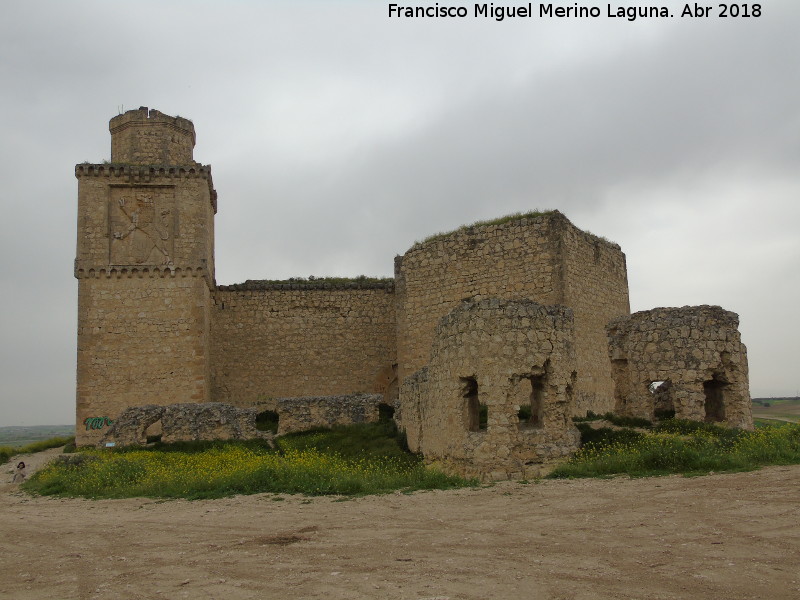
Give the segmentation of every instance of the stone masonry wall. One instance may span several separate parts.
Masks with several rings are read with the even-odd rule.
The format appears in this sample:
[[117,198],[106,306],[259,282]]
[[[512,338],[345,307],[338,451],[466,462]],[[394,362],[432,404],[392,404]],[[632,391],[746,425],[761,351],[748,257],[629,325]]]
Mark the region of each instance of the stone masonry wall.
[[630,313],[626,258],[617,245],[582,231],[565,220],[562,224],[564,295],[562,304],[572,308],[574,316],[576,359],[579,373],[575,393],[575,415],[584,416],[589,409],[599,414],[613,410],[613,384],[607,349],[606,325],[613,319]]
[[379,418],[379,411],[378,407],[384,400],[383,394],[357,394],[349,395],[310,397],[282,398],[277,400],[276,412],[279,416],[279,423],[278,434],[282,435],[290,432],[307,430],[319,427],[327,428],[337,425],[347,425],[361,423],[377,422]]
[[109,126],[112,135],[111,158],[113,163],[140,164],[189,164],[193,162],[192,154],[195,143],[195,131],[192,122],[187,119],[169,116],[154,109],[150,110],[146,107],[141,107],[137,110],[132,110],[111,119]]
[[95,444],[105,427],[128,407],[146,404],[172,404],[178,402],[209,402],[209,354],[211,290],[214,284],[214,217],[217,201],[209,168],[193,161],[194,131],[192,122],[142,108],[111,119],[112,164],[79,164],[74,168],[78,184],[78,217],[75,276],[78,280],[78,341],[76,402],[77,444]]
[[149,404],[170,404],[178,402],[208,402],[210,398],[208,380],[208,330],[210,297],[206,279],[192,273],[167,271],[148,275],[83,278],[79,280],[77,386],[77,444],[94,444],[103,431],[86,426],[87,419],[106,418],[113,420],[128,407]]
[[78,239],[75,266],[76,277],[88,276],[90,271],[108,271],[111,266],[136,268],[181,266],[207,269],[210,282],[214,277],[214,215],[216,211],[216,197],[209,167],[142,167],[127,165],[101,165],[78,164],[74,171],[79,181],[78,200]]
[[585,414],[586,410],[607,410],[612,402],[612,380],[607,358],[605,326],[609,319],[630,313],[624,255],[618,246],[578,229],[557,210],[539,216],[465,228],[416,245],[395,261],[395,272],[398,324],[398,360],[401,380],[426,365],[437,321],[466,298],[497,297],[516,300],[530,299],[543,304],[560,304],[575,310],[575,339],[578,369],[576,413]]
[[256,411],[252,409],[242,409],[220,403],[181,403],[164,406],[148,405],[127,408],[115,421],[97,444],[103,446],[112,443],[117,446],[142,445],[146,443],[148,430],[158,431],[161,436],[160,442],[167,443],[186,441],[198,441],[264,439],[272,439],[273,434],[256,430]]
[[[749,392],[747,354],[738,330],[738,315],[716,306],[689,306],[680,308],[661,308],[640,312],[611,322],[608,327],[609,351],[615,377],[615,412],[652,419],[656,408],[675,411],[676,418],[713,422],[725,422],[732,426],[751,429],[753,425]],[[665,383],[656,390],[654,383]]]
[[[578,447],[579,435],[571,421],[576,378],[572,311],[562,306],[547,307],[528,300],[513,301],[492,298],[463,302],[438,323],[432,347],[429,365],[404,380],[400,394],[399,424],[405,430],[410,448],[451,471],[484,479],[507,479],[539,475],[550,462],[567,456]],[[487,420],[485,427],[480,422],[480,405],[486,406]],[[530,416],[519,411],[526,408]]]
[[271,398],[384,392],[388,383],[384,375],[396,361],[395,320],[392,283],[298,284],[272,284],[254,281],[239,285],[219,287],[215,292],[212,319],[212,399],[242,406],[261,404]]

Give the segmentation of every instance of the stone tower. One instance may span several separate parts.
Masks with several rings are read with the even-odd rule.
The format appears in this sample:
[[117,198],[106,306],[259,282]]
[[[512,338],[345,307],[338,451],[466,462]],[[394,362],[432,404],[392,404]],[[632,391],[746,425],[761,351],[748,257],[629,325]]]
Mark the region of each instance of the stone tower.
[[209,401],[209,347],[211,291],[214,285],[213,221],[217,203],[210,168],[194,161],[195,130],[191,121],[142,107],[110,119],[111,163],[78,165],[75,172],[78,180],[78,230],[75,274],[79,284],[77,380],[77,443],[94,444],[111,421],[128,406]]

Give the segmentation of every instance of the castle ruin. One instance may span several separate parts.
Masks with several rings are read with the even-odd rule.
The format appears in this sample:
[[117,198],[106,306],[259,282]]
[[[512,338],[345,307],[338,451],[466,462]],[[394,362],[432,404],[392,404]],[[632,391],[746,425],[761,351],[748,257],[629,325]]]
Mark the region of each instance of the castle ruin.
[[[397,410],[396,421],[407,433],[410,447],[456,471],[494,478],[518,474],[572,452],[578,441],[570,416],[611,410],[651,417],[657,409],[653,383],[669,382],[659,395],[678,415],[751,427],[746,355],[733,313],[707,307],[656,310],[630,316],[625,256],[618,245],[580,230],[557,210],[468,227],[418,243],[395,260],[393,280],[253,282],[216,286],[214,270],[214,219],[218,204],[209,166],[194,162],[195,129],[191,121],[144,107],[111,118],[111,161],[103,164],[78,164],[78,235],[75,275],[78,280],[77,443],[83,445],[101,443],[111,423],[130,407],[212,402],[276,412],[295,429],[325,423],[377,419],[377,400],[364,405],[364,393]],[[488,416],[483,426],[476,412],[483,404]]]

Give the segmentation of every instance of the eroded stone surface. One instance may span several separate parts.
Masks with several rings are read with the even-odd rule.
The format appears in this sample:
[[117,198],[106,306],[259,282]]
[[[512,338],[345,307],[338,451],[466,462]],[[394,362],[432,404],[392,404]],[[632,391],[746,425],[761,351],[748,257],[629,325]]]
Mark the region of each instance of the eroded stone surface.
[[714,422],[724,422],[732,426],[749,429],[753,428],[749,390],[747,354],[738,329],[738,315],[717,306],[703,305],[678,308],[657,308],[614,320],[608,326],[610,355],[615,381],[615,413],[652,419],[656,411],[674,411],[677,418]]
[[128,408],[116,419],[100,441],[100,445],[114,443],[119,446],[141,445],[147,443],[148,434],[161,436],[160,441],[167,443],[183,441],[194,441],[264,439],[272,439],[271,433],[256,430],[256,409],[250,408],[241,409],[224,403],[182,403],[162,406],[148,405]]
[[[618,245],[577,228],[558,210],[473,225],[420,242],[395,259],[395,280],[356,279],[339,283],[250,281],[232,286],[215,285],[214,218],[218,206],[209,166],[194,161],[195,126],[188,120],[143,107],[111,119],[112,163],[75,165],[78,182],[78,236],[75,275],[78,280],[77,444],[99,444],[115,421],[129,420],[113,431],[128,443],[140,443],[145,431],[162,423],[165,440],[249,436],[249,417],[209,408],[214,402],[279,412],[281,431],[376,420],[379,400],[396,407],[413,447],[459,470],[486,478],[513,477],[530,471],[576,447],[569,416],[610,410],[650,417],[656,411],[675,410],[677,416],[750,427],[746,352],[740,341],[735,314],[712,307],[657,309],[629,317],[626,257]],[[474,389],[489,409],[488,430],[464,431],[464,406]],[[520,423],[517,412],[527,402],[541,406],[531,421]],[[667,383],[650,393],[653,381]]]
[[286,398],[276,399],[276,411],[279,416],[279,434],[305,430],[320,427],[331,427],[335,425],[346,425],[358,423],[377,422],[379,418],[379,406],[384,400],[384,396],[380,394],[357,394],[351,395]]
[[[400,393],[401,412],[397,417],[407,433],[409,447],[452,471],[485,479],[502,479],[537,475],[550,461],[567,456],[578,448],[579,435],[571,420],[576,379],[573,317],[571,309],[560,306],[543,306],[531,301],[512,301],[492,299],[466,301],[439,322],[437,327],[428,365],[404,381]],[[480,421],[481,405],[485,406],[488,418],[485,427]],[[530,417],[524,418],[519,412],[526,407]]]

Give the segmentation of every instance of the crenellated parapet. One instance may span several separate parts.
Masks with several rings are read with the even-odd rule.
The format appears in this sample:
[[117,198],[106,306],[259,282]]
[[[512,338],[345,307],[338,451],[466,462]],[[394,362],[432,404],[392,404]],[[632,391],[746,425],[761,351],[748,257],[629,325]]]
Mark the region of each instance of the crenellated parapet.
[[202,277],[207,281],[209,287],[213,287],[213,281],[207,264],[192,266],[147,266],[143,267],[113,266],[95,268],[90,266],[83,267],[76,260],[74,275],[76,279],[158,279],[171,278]]
[[86,177],[103,177],[111,179],[111,183],[122,183],[130,185],[141,185],[161,183],[165,180],[172,182],[176,180],[195,179],[204,179],[208,182],[209,196],[215,215],[217,211],[217,193],[214,188],[210,165],[197,164],[183,165],[140,165],[116,163],[93,164],[87,163],[82,163],[75,166],[75,176],[79,179]]

